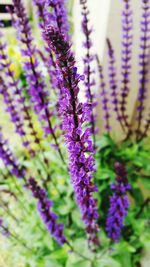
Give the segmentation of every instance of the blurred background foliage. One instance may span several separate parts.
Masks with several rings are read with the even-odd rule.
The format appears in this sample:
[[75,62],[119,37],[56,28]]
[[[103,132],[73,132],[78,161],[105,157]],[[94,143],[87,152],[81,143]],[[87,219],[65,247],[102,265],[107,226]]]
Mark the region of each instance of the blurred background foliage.
[[[80,212],[76,209],[76,205],[74,199],[72,186],[66,170],[58,160],[54,153],[47,151],[46,156],[51,160],[51,170],[53,171],[52,180],[46,181],[49,197],[54,200],[54,209],[59,215],[59,220],[65,224],[65,233],[67,237],[69,235],[76,253],[67,251],[70,249],[65,245],[61,247],[50,237],[39,216],[36,209],[36,204],[29,192],[23,189],[20,183],[7,173],[6,169],[1,165],[2,174],[0,188],[1,193],[0,202],[0,214],[5,220],[9,228],[17,239],[1,236],[0,240],[1,244],[1,249],[0,266],[47,267],[59,267],[64,266],[68,267],[85,266],[120,267],[140,266],[141,258],[150,247],[150,220],[149,216],[150,212],[150,185],[149,181],[150,177],[150,168],[149,164],[150,158],[150,142],[149,138],[143,142],[136,144],[127,142],[116,144],[109,136],[105,135],[98,140],[99,150],[96,157],[97,171],[95,175],[95,179],[99,190],[97,195],[100,217],[99,223],[102,229],[105,229],[105,225],[108,208],[109,198],[111,194],[110,185],[114,180],[115,176],[114,169],[114,162],[118,160],[126,165],[129,180],[132,185],[132,189],[129,196],[131,205],[126,220],[120,243],[113,245],[109,241],[104,230],[100,230],[101,244],[96,256],[88,249],[85,239],[84,225],[81,220]],[[20,163],[28,168],[37,179],[41,179],[36,172],[38,168],[45,178],[44,170],[39,157],[35,157],[32,161],[28,159],[22,150],[17,151]],[[6,177],[4,182],[3,177],[4,173]],[[86,260],[87,255],[91,262]],[[82,251],[82,256],[79,255]]]

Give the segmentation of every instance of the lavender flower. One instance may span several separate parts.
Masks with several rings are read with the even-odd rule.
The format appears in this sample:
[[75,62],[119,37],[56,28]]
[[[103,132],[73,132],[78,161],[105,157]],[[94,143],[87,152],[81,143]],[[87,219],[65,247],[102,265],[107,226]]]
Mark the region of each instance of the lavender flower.
[[[59,244],[62,244],[66,242],[66,240],[63,234],[63,225],[61,224],[57,224],[57,215],[49,210],[52,205],[52,202],[48,200],[46,193],[46,191],[38,186],[36,181],[32,178],[30,177],[26,183],[26,187],[28,188],[32,191],[34,198],[38,198],[38,209],[40,213],[43,220],[47,227],[49,232],[55,237]],[[8,142],[4,139],[1,133],[0,134],[0,157],[3,161],[6,167],[10,169],[11,174],[15,175],[16,177],[20,179],[20,178],[25,179],[25,174],[26,174],[25,170],[18,165],[16,160],[12,152],[8,146]]]
[[26,187],[31,190],[34,198],[35,198],[38,200],[37,207],[43,221],[51,235],[53,236],[60,245],[63,245],[66,241],[66,239],[63,232],[64,230],[64,225],[62,224],[58,224],[57,221],[58,217],[55,213],[51,211],[51,209],[53,205],[52,201],[48,199],[47,195],[45,190],[40,187],[35,180],[31,177],[28,180]]
[[95,87],[95,80],[92,75],[93,74],[95,73],[94,69],[91,66],[94,60],[94,54],[93,56],[91,51],[92,43],[91,36],[92,32],[92,28],[89,25],[89,11],[87,5],[87,0],[80,0],[80,2],[82,9],[82,18],[83,16],[82,23],[82,28],[85,38],[85,40],[83,44],[86,49],[86,54],[83,59],[84,65],[85,83],[86,93],[86,97],[87,101],[89,104],[91,109],[91,113],[89,119],[89,124],[90,122],[93,138],[94,146],[95,148],[95,141],[96,143],[95,136],[95,123],[94,108],[97,104],[96,100],[95,102],[95,97],[92,91],[93,87],[94,85]]
[[130,0],[123,0],[124,4],[124,8],[122,14],[122,29],[123,33],[122,50],[121,66],[122,82],[122,95],[120,111],[121,110],[122,119],[124,122],[125,127],[131,132],[131,125],[129,125],[128,120],[128,116],[126,113],[127,98],[129,93],[130,76],[131,72],[131,65],[132,45],[132,41],[133,37],[132,33],[133,23],[133,13],[131,9],[130,2]]
[[52,12],[47,12],[47,26],[51,21],[51,26],[57,27],[60,33],[61,33],[65,35],[68,41],[70,40],[69,31],[69,26],[67,10],[66,5],[66,0],[46,0],[46,8],[52,7]]
[[79,89],[78,84],[81,78],[80,74],[77,74],[77,70],[75,66],[75,61],[73,53],[71,52],[70,45],[65,38],[64,34],[60,34],[58,30],[50,26],[46,28],[44,36],[51,49],[55,52],[57,60],[58,68],[62,75],[57,79],[61,79],[62,86],[62,90],[60,102],[60,113],[62,114],[63,122],[63,129],[65,133],[65,138],[69,153],[70,162],[70,166],[69,166],[76,197],[77,202],[82,213],[83,220],[86,225],[86,230],[89,235],[89,242],[96,244],[99,244],[99,241],[97,237],[98,227],[96,222],[98,217],[98,213],[96,205],[96,201],[93,197],[93,192],[98,191],[92,181],[92,175],[95,170],[93,154],[94,151],[92,141],[90,140],[91,132],[90,128],[86,128],[84,132],[82,128],[84,122],[88,121],[87,114],[88,105],[79,103],[78,98]]
[[[36,181],[32,178],[29,178],[27,182],[26,187],[30,189],[32,192],[34,197],[38,199],[38,209],[44,222],[46,225],[50,233],[55,237],[59,244],[62,244],[66,242],[66,240],[63,234],[63,225],[61,224],[57,224],[57,215],[49,210],[52,205],[52,202],[48,200],[46,193],[46,191],[38,186]],[[8,142],[3,138],[2,134],[0,134],[0,157],[3,161],[6,167],[10,169],[11,174],[15,175],[16,177],[20,179],[21,178],[25,179],[25,170],[18,165],[16,160],[13,154],[9,148],[8,146]]]
[[12,97],[9,92],[7,87],[2,77],[0,75],[0,94],[2,94],[4,99],[4,101],[7,106],[7,107],[6,111],[9,112],[11,119],[11,120],[14,124],[16,129],[16,133],[17,133],[21,136],[22,142],[25,147],[28,147],[29,144],[27,140],[26,139],[25,131],[24,131],[22,118],[18,112],[17,107],[14,102]]
[[96,56],[96,59],[98,67],[99,75],[100,79],[100,83],[101,93],[100,95],[101,99],[102,107],[104,114],[103,119],[104,117],[104,124],[105,122],[104,126],[108,134],[109,134],[111,129],[110,124],[110,114],[108,104],[109,100],[107,96],[106,87],[105,89],[106,85],[104,79],[103,68],[100,64],[100,62],[98,56]]
[[107,39],[108,54],[109,60],[109,85],[111,90],[111,94],[112,102],[114,108],[114,112],[115,112],[117,117],[116,117],[118,121],[119,121],[122,128],[124,131],[124,127],[123,124],[122,119],[119,108],[119,98],[118,93],[117,76],[115,64],[116,63],[115,54],[114,50],[111,43],[109,39]]
[[[8,145],[8,141],[4,139],[2,133],[0,133],[0,157],[4,163],[6,167],[10,169],[10,172],[18,178],[18,179],[23,178],[24,178],[25,174],[25,170],[23,168],[19,168],[21,167],[17,164],[17,161],[13,154]],[[1,127],[0,130],[1,132]]]
[[[40,22],[40,26],[42,30],[44,30],[47,24],[48,26],[49,22],[53,25],[57,27],[60,32],[61,33],[65,34],[66,38],[70,41],[69,30],[69,25],[66,6],[66,0],[58,0],[56,1],[48,0],[43,3],[43,1],[39,0],[33,0],[36,5],[38,9],[38,14]],[[46,54],[47,52],[47,67],[51,82],[51,85],[54,92],[55,92],[56,96],[60,96],[58,95],[61,94],[61,84],[57,78],[58,75],[60,75],[56,66],[55,58],[52,51],[46,43],[44,43]],[[56,116],[59,116],[59,102],[58,102],[53,106],[55,106],[53,110],[54,110]],[[62,130],[62,127],[61,122],[59,126]]]
[[144,102],[146,98],[147,94],[148,78],[149,56],[150,42],[150,5],[149,0],[142,0],[142,10],[141,31],[140,45],[141,51],[139,57],[140,72],[139,70],[140,79],[139,81],[140,85],[138,95],[138,105],[137,110],[138,114],[137,118],[138,122],[136,133],[137,131],[137,140],[140,136],[141,132],[141,126],[143,117],[143,113],[145,108],[144,106]]
[[[6,43],[2,43],[0,39],[0,50],[1,66],[7,81],[8,85],[8,87],[4,82],[4,81],[0,76],[1,84],[1,89],[0,93],[3,95],[5,103],[8,106],[7,111],[9,111],[11,116],[12,121],[15,125],[16,127],[16,131],[18,134],[18,122],[16,125],[16,121],[14,119],[14,113],[15,113],[17,117],[17,121],[21,120],[20,121],[20,124],[22,128],[22,132],[25,140],[27,137],[29,130],[27,134],[27,128],[25,124],[26,123],[30,130],[30,136],[34,137],[34,142],[38,144],[40,143],[40,140],[34,128],[34,126],[32,122],[32,118],[30,114],[30,108],[26,102],[24,96],[22,96],[22,91],[19,85],[19,80],[15,79],[14,73],[11,69],[11,65],[12,63],[5,52],[7,47]],[[31,156],[34,155],[34,152],[30,146],[31,144],[32,143],[27,140],[22,144],[26,147],[27,147],[29,152]],[[12,106],[13,110],[9,109],[10,104]]]
[[114,242],[118,242],[120,238],[122,227],[123,229],[124,223],[124,219],[127,215],[127,211],[129,206],[129,202],[127,194],[127,191],[131,189],[131,187],[128,182],[127,175],[125,168],[121,163],[117,162],[115,164],[115,171],[117,176],[116,179],[116,183],[112,184],[111,188],[114,192],[113,196],[110,199],[110,206],[108,214],[108,216],[106,224],[106,230],[108,234],[108,235]]
[[[43,0],[33,0],[38,9],[38,13],[40,24],[41,29],[44,30],[47,24],[48,25],[50,21],[52,26],[57,26],[60,32],[65,34],[67,39],[69,40],[70,39],[69,32],[69,25],[67,13],[66,4],[66,0],[48,0],[43,2]],[[52,88],[56,94],[58,93],[57,88],[59,89],[59,94],[61,89],[61,85],[58,80],[57,77],[58,74],[56,68],[56,64],[55,59],[51,50],[45,43],[45,50],[48,54],[48,60],[47,64],[48,72],[50,76]]]
[[[57,80],[58,71],[56,67],[55,57],[54,57],[53,53],[45,41],[44,46],[44,48],[46,53],[46,57],[44,57],[44,61],[43,61],[46,66],[50,78],[51,88],[56,97],[56,101],[53,101],[53,114],[55,117],[59,117],[59,106],[58,97],[61,91],[61,83],[60,85],[58,78]],[[49,16],[51,16],[51,12],[49,11],[49,7],[52,8],[50,3],[50,7],[47,2],[47,4],[46,4],[42,2],[44,1],[39,0],[35,0],[33,1],[37,8],[37,12],[39,20],[39,25],[43,32],[43,29],[44,31],[46,24],[47,26]],[[56,125],[61,129],[62,129],[62,125],[60,121],[59,120],[59,125]]]
[[[49,59],[45,58],[44,57],[44,61],[46,61],[46,64],[50,78],[53,91],[55,92],[58,87],[59,89],[58,79],[57,81],[56,64],[54,58],[54,57],[51,50],[47,44],[45,43],[44,45],[46,53],[47,53],[49,57],[47,58]],[[40,0],[35,0],[33,1],[37,8],[37,12],[39,20],[39,24],[41,29],[44,30],[47,23],[48,9],[44,3],[45,1],[44,2]]]
[[65,163],[63,155],[59,146],[59,144],[56,136],[55,131],[53,128],[51,118],[52,115],[49,109],[48,93],[45,89],[45,84],[43,80],[43,77],[39,69],[39,63],[35,57],[36,53],[36,48],[33,44],[33,39],[30,25],[27,16],[26,12],[21,0],[13,0],[14,7],[14,11],[16,15],[16,17],[12,14],[14,25],[16,27],[18,35],[19,40],[20,40],[23,46],[24,43],[24,49],[21,50],[22,54],[26,59],[24,63],[24,69],[27,75],[28,83],[30,87],[29,92],[34,109],[35,112],[38,116],[40,121],[44,121],[45,125],[42,124],[46,136],[50,134],[51,134],[53,139],[55,143],[55,147],[57,148],[58,152],[63,163]]

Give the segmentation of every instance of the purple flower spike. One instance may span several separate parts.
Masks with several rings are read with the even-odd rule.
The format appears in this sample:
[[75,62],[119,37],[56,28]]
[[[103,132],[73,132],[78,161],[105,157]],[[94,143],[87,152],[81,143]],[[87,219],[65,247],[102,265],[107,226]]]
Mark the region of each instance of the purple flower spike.
[[26,138],[26,134],[24,130],[24,122],[22,117],[22,113],[21,115],[19,111],[18,113],[18,108],[16,102],[15,104],[11,94],[8,89],[8,88],[5,83],[2,77],[0,75],[0,94],[3,96],[4,102],[5,103],[7,107],[6,111],[10,114],[10,117],[12,122],[15,126],[16,133],[18,133],[20,135],[22,142],[23,145],[28,148],[29,152],[31,150],[30,147],[29,143]]
[[65,163],[64,158],[59,145],[51,119],[52,115],[50,111],[49,104],[49,95],[44,82],[42,73],[39,69],[39,63],[35,56],[36,56],[37,50],[34,44],[33,45],[33,40],[31,28],[24,6],[21,0],[13,0],[14,8],[14,13],[11,13],[14,25],[17,30],[18,37],[24,49],[21,49],[22,55],[27,60],[24,60],[24,69],[27,76],[29,87],[29,92],[34,109],[35,112],[39,118],[39,121],[42,122],[43,129],[46,136],[51,135],[55,143],[58,153],[64,165]]
[[51,26],[57,27],[60,33],[65,34],[66,37],[68,41],[70,40],[69,31],[69,26],[67,10],[66,4],[66,0],[46,0],[46,8],[47,8],[51,7],[52,9],[51,13],[47,13],[47,24],[51,23]]
[[[23,144],[28,150],[31,156],[35,154],[31,147],[31,140],[30,143],[27,139],[29,132],[24,125],[27,124],[30,130],[30,136],[34,137],[34,142],[39,145],[40,141],[40,140],[36,131],[33,124],[31,115],[30,114],[31,109],[27,103],[26,102],[25,98],[22,93],[23,93],[22,89],[20,85],[20,80],[16,79],[14,73],[11,69],[11,65],[12,63],[8,57],[5,51],[6,47],[7,47],[6,43],[5,43],[0,40],[0,51],[1,65],[4,72],[4,76],[6,77],[7,84],[5,84],[1,76],[0,79],[0,88],[1,86],[0,93],[3,95],[4,101],[7,107],[6,111],[10,113],[12,122],[14,123],[16,128],[16,132],[20,134],[20,132],[18,132],[19,127],[18,125],[19,121],[22,129],[22,134],[21,136],[23,140],[24,138]],[[14,120],[14,114],[16,114],[16,120]]]
[[[45,42],[44,47],[45,45],[45,50],[48,55],[48,59],[46,58],[44,59],[47,67],[51,82],[52,89],[57,92],[57,88],[60,88],[60,86],[57,79],[56,64],[54,58],[54,57],[51,50],[48,45],[47,46]],[[50,6],[41,0],[33,0],[33,1],[37,8],[37,12],[39,20],[39,25],[42,30],[42,32],[45,28],[48,22],[48,19],[51,15],[50,11],[49,13],[49,8]]]
[[[56,65],[55,58],[50,48],[49,47],[45,41],[44,46],[44,47],[46,54],[46,56],[43,61],[47,68],[50,80],[51,88],[55,95],[58,96],[59,96],[61,88],[61,84],[60,84],[58,79],[57,78],[57,74],[58,76]],[[50,2],[49,6],[47,1],[45,5],[45,0],[44,3],[40,0],[33,0],[33,1],[37,8],[37,13],[39,20],[39,25],[42,30],[43,31],[49,21],[48,17],[52,16],[53,11],[54,13],[54,7],[53,9]],[[59,117],[59,106],[58,97],[55,104],[55,102],[54,101],[53,109],[53,113],[54,115]],[[62,126],[60,121],[59,124],[59,128],[62,129]],[[61,6],[63,9],[64,11],[64,7],[62,4]],[[55,19],[56,19],[58,15],[58,13],[56,17],[55,15]],[[64,19],[66,18],[61,18]],[[56,24],[57,26],[57,21]]]
[[86,90],[86,94],[87,104],[88,102],[91,110],[89,118],[89,124],[90,122],[93,138],[94,147],[96,146],[95,141],[96,143],[95,137],[96,133],[95,132],[95,123],[94,108],[95,108],[97,104],[94,93],[92,91],[94,90],[92,90],[96,83],[95,84],[95,80],[93,76],[95,73],[95,71],[91,65],[92,64],[94,60],[94,56],[91,51],[92,45],[91,35],[92,33],[92,29],[89,24],[89,11],[87,5],[87,0],[80,0],[80,4],[82,8],[82,30],[85,37],[85,40],[83,44],[84,47],[86,52],[85,56],[83,57],[84,67],[84,72],[85,78],[84,82]]
[[138,102],[137,113],[138,113],[137,117],[138,123],[136,133],[137,131],[137,139],[139,139],[141,134],[141,126],[143,117],[143,113],[145,109],[144,103],[147,96],[147,90],[148,84],[149,78],[148,80],[149,68],[149,60],[150,40],[150,1],[148,0],[142,0],[142,11],[141,30],[140,47],[141,51],[139,57],[139,62],[140,68],[139,75],[140,79],[139,82],[140,84],[138,96]]
[[118,90],[117,79],[116,75],[117,77],[115,62],[116,64],[115,53],[111,43],[109,39],[107,39],[108,54],[109,60],[109,85],[111,90],[111,94],[112,102],[114,109],[114,111],[116,114],[117,121],[119,121],[122,128],[124,131],[124,127],[123,124],[122,119],[119,108],[119,101]]
[[111,185],[111,188],[114,192],[113,196],[110,199],[110,206],[108,214],[108,216],[106,224],[106,230],[108,234],[109,237],[115,242],[119,242],[121,231],[124,225],[124,220],[127,215],[127,211],[129,206],[129,202],[128,198],[127,193],[131,188],[130,184],[128,183],[127,174],[125,168],[121,163],[117,162],[115,164],[115,171],[117,176],[116,179],[116,183]]
[[110,115],[109,108],[108,103],[109,105],[109,100],[107,96],[106,87],[105,89],[106,85],[104,79],[103,68],[100,64],[100,62],[98,56],[96,56],[96,59],[98,67],[100,82],[100,86],[101,90],[100,97],[102,105],[104,122],[105,123],[104,126],[108,134],[109,134],[111,130],[110,123]]
[[28,180],[26,187],[32,191],[33,197],[37,199],[38,200],[37,207],[38,210],[43,221],[47,228],[49,232],[56,240],[60,245],[63,245],[66,241],[66,239],[63,233],[64,232],[64,228],[63,224],[58,224],[57,221],[58,216],[53,212],[52,213],[51,209],[53,205],[53,202],[50,200],[48,198],[45,190],[40,187],[35,180],[31,177]]
[[133,36],[132,32],[133,26],[133,13],[130,4],[131,0],[123,0],[124,6],[122,14],[122,30],[123,34],[122,49],[121,67],[122,83],[122,92],[121,97],[122,95],[121,102],[121,106],[120,107],[122,119],[124,123],[125,129],[126,127],[128,131],[131,132],[131,125],[129,125],[128,120],[128,116],[126,113],[127,98],[129,93],[130,87],[129,88],[130,83],[131,67],[132,52]]
[[[10,172],[18,178],[18,179],[23,178],[24,178],[25,174],[25,171],[22,167],[21,169],[17,163],[16,159],[13,154],[8,145],[8,144],[7,140],[4,140],[2,133],[0,133],[0,157],[4,163],[6,167],[10,169]],[[1,127],[0,130],[1,131]]]
[[98,245],[99,241],[97,237],[98,228],[97,223],[98,213],[96,205],[97,203],[93,196],[93,192],[97,191],[96,187],[92,181],[92,175],[95,170],[93,154],[94,150],[91,138],[91,129],[87,127],[85,131],[82,128],[83,123],[87,122],[88,118],[86,118],[88,108],[88,104],[83,104],[78,102],[78,97],[79,89],[78,85],[81,78],[83,77],[78,74],[75,65],[75,60],[70,45],[66,39],[64,35],[60,34],[58,30],[54,28],[49,26],[46,30],[44,35],[46,40],[50,47],[56,55],[57,63],[61,76],[57,79],[61,79],[62,89],[61,97],[60,102],[60,113],[63,119],[63,129],[65,133],[65,138],[68,149],[70,161],[70,165],[69,167],[71,175],[77,202],[82,213],[83,220],[86,225],[86,230],[89,236],[89,242]]

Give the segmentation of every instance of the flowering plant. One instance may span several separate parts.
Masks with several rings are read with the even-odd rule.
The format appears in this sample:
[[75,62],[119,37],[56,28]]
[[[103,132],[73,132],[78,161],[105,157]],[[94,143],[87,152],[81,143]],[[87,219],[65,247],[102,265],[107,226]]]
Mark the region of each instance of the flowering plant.
[[[128,266],[140,266],[139,256],[144,246],[143,238],[135,244],[143,230],[148,240],[148,213],[150,198],[144,198],[145,191],[140,187],[139,180],[140,176],[149,178],[148,157],[149,149],[145,150],[145,146],[148,142],[149,118],[144,119],[144,103],[147,91],[148,77],[148,53],[150,37],[149,21],[150,13],[150,5],[149,0],[141,0],[142,10],[139,65],[139,93],[137,101],[137,124],[135,128],[130,124],[127,112],[127,100],[129,96],[132,54],[133,16],[129,0],[123,0],[122,25],[123,39],[122,43],[121,72],[121,91],[117,82],[115,51],[110,39],[107,39],[109,69],[108,74],[110,93],[106,88],[104,69],[97,55],[92,52],[92,28],[90,24],[87,0],[80,0],[82,19],[81,28],[83,33],[84,69],[84,74],[78,72],[75,55],[73,51],[67,9],[65,0],[33,0],[39,21],[39,28],[42,40],[42,49],[37,48],[32,29],[23,1],[19,0],[13,0],[13,5],[8,8],[12,19],[12,24],[16,31],[19,48],[23,58],[22,67],[24,84],[21,77],[16,77],[11,67],[12,63],[7,51],[7,44],[2,23],[0,34],[0,93],[11,123],[18,138],[17,143],[21,147],[17,150],[12,147],[13,142],[10,136],[8,142],[5,136],[5,128],[1,124],[0,143],[1,175],[1,183],[2,187],[0,228],[3,235],[9,239],[11,244],[21,244],[23,249],[29,253],[29,257],[25,256],[26,266],[50,266],[50,262],[55,266],[110,266],[125,266],[127,257],[129,262]],[[113,112],[125,135],[125,139],[118,144],[112,137],[110,101],[113,106]],[[102,105],[104,122],[106,132],[103,137],[99,137],[96,112],[100,97]],[[80,95],[81,86],[84,87],[85,99],[81,102]],[[22,228],[28,230],[29,238],[25,236]],[[98,72],[99,84],[96,83],[96,76]],[[141,229],[137,224],[136,220],[141,222]],[[9,201],[4,197],[9,194]],[[123,257],[124,248],[126,252]]]

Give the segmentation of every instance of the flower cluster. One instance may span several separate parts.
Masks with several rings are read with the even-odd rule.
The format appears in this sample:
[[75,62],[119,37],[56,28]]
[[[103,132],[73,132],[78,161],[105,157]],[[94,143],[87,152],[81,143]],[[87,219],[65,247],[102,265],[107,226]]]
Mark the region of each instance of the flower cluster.
[[26,187],[32,191],[33,197],[37,199],[38,200],[37,207],[42,219],[51,235],[53,236],[60,245],[63,245],[66,241],[66,239],[63,232],[64,232],[64,225],[62,224],[58,224],[57,220],[58,218],[58,217],[55,213],[51,211],[52,205],[53,207],[53,203],[52,201],[48,199],[46,191],[40,187],[34,179],[35,178],[30,177],[27,182]]
[[44,122],[43,128],[46,136],[51,134],[61,159],[65,163],[62,153],[60,149],[58,141],[55,133],[55,129],[53,127],[51,119],[52,115],[49,109],[48,93],[45,89],[45,83],[43,79],[43,75],[39,69],[39,63],[36,57],[36,53],[37,51],[35,46],[33,43],[33,39],[31,29],[27,15],[25,9],[21,0],[13,0],[15,16],[12,12],[14,26],[16,27],[19,40],[20,40],[24,48],[21,51],[24,58],[25,56],[24,65],[24,70],[27,76],[29,87],[29,92],[34,109],[35,112],[38,116],[40,121]]
[[[1,87],[0,93],[3,95],[4,101],[7,106],[7,110],[6,111],[10,113],[11,119],[13,123],[14,123],[16,128],[16,132],[20,134],[23,139],[24,139],[23,144],[28,150],[31,156],[35,153],[33,151],[31,148],[31,144],[32,143],[27,140],[27,135],[30,133],[30,137],[32,136],[33,139],[36,144],[40,144],[40,140],[34,127],[30,113],[31,113],[31,109],[28,104],[23,95],[23,91],[20,85],[19,80],[15,78],[14,72],[11,70],[11,66],[12,62],[11,61],[8,57],[6,53],[6,47],[7,47],[6,43],[5,43],[0,40],[0,51],[1,67],[4,73],[5,78],[6,76],[6,82],[1,76],[0,79],[1,83],[0,87]],[[7,80],[7,85],[6,83]],[[29,131],[30,128],[30,132]]]
[[117,81],[117,76],[115,62],[116,64],[115,53],[115,52],[112,46],[111,41],[107,38],[108,56],[109,60],[108,64],[109,74],[109,85],[111,90],[111,94],[110,94],[112,98],[113,109],[116,114],[116,118],[120,123],[120,124],[123,129],[123,125],[121,116],[119,106],[118,86]]
[[48,25],[50,21],[51,23],[51,25],[55,27],[57,27],[60,32],[61,33],[65,34],[65,36],[69,42],[70,37],[69,34],[69,26],[67,10],[66,5],[66,0],[46,0],[46,4],[45,5],[47,9],[52,8],[52,10],[51,12],[47,12],[47,23]]
[[127,98],[129,93],[130,76],[131,72],[131,65],[132,51],[132,47],[133,41],[132,43],[133,36],[132,32],[133,24],[133,13],[130,4],[131,1],[129,0],[123,0],[124,6],[122,14],[122,31],[123,35],[122,48],[121,68],[122,84],[122,92],[121,97],[122,95],[121,102],[121,108],[120,106],[121,111],[122,121],[123,121],[126,128],[130,131],[131,131],[131,127],[128,122],[128,117],[126,113]]
[[127,173],[122,163],[116,162],[115,165],[115,171],[117,176],[116,179],[116,183],[111,185],[111,188],[114,192],[113,196],[110,199],[110,206],[108,214],[108,216],[106,224],[106,230],[108,234],[108,235],[114,242],[118,242],[120,238],[122,227],[123,229],[124,223],[124,219],[127,215],[127,211],[129,206],[129,202],[127,194],[127,191],[131,189],[131,187],[128,181],[127,177]]
[[[25,185],[25,187],[31,190],[33,194],[34,198],[38,199],[38,209],[40,213],[43,220],[52,236],[54,236],[56,240],[57,240],[59,244],[62,244],[66,242],[66,239],[63,234],[63,224],[58,224],[57,221],[57,215],[51,211],[50,210],[53,204],[52,203],[47,197],[46,191],[40,187],[34,179],[30,177],[27,181]],[[15,157],[10,149],[8,145],[8,143],[3,137],[1,133],[0,134],[0,157],[4,163],[7,168],[9,169],[11,174],[14,175],[19,179],[23,179],[25,180],[26,173],[25,169],[19,166]],[[0,228],[1,226],[1,220],[0,222]]]
[[57,79],[61,79],[62,86],[62,90],[60,102],[60,112],[63,118],[63,129],[65,133],[65,138],[69,153],[70,159],[70,171],[77,201],[81,211],[83,220],[86,225],[86,229],[89,236],[89,241],[95,244],[100,243],[97,237],[98,227],[97,225],[98,213],[96,205],[96,201],[93,197],[93,193],[97,190],[95,186],[92,181],[92,174],[95,170],[93,154],[94,151],[92,142],[90,138],[91,136],[91,132],[90,128],[87,128],[83,131],[82,127],[83,123],[87,120],[86,115],[88,113],[83,111],[87,109],[87,105],[82,104],[78,102],[78,96],[79,90],[78,83],[82,77],[77,73],[77,69],[75,67],[75,61],[73,53],[71,52],[70,45],[63,34],[62,34],[55,28],[50,26],[46,28],[44,36],[50,47],[56,55],[58,67],[62,75]]
[[[21,169],[20,167],[17,163],[17,161],[13,154],[8,145],[8,141],[6,140],[4,140],[2,133],[0,133],[0,157],[4,163],[6,167],[10,169],[10,172],[14,175],[19,179],[24,177],[25,175],[25,171],[22,167]],[[1,131],[1,127],[0,130]]]
[[85,38],[85,40],[83,43],[83,45],[85,48],[86,53],[83,58],[84,65],[84,69],[85,81],[84,80],[86,91],[86,95],[87,103],[89,103],[91,111],[91,113],[89,117],[89,123],[90,123],[93,137],[94,147],[95,145],[95,122],[94,107],[96,107],[97,103],[95,99],[95,96],[93,92],[93,88],[95,85],[96,84],[95,81],[93,74],[95,74],[95,71],[92,66],[94,60],[94,56],[91,51],[92,45],[92,38],[91,40],[92,29],[89,24],[89,11],[87,5],[87,0],[80,0],[80,2],[82,9],[82,30],[84,34]]
[[[48,71],[49,76],[50,80],[51,88],[51,92],[53,91],[56,96],[60,94],[60,91],[61,85],[58,80],[57,77],[58,74],[57,71],[55,59],[53,53],[45,41],[44,44],[44,48],[46,53],[46,57],[44,59],[44,64],[45,64]],[[44,30],[48,22],[48,19],[51,15],[52,17],[51,11],[48,9],[52,8],[51,3],[51,2],[49,3],[44,1],[44,3],[40,0],[34,0],[34,4],[36,5],[37,9],[37,13],[39,21],[39,25],[42,31]],[[53,103],[53,114],[56,116],[58,116],[58,108],[59,104],[58,101],[58,97],[55,102],[54,100]],[[62,128],[61,123],[59,124],[60,128]],[[55,17],[56,19],[56,16]]]
[[19,115],[18,111],[15,104],[14,103],[12,97],[9,92],[7,87],[2,77],[0,77],[0,94],[2,94],[4,99],[4,102],[7,106],[7,110],[5,111],[9,112],[11,119],[11,121],[15,124],[16,132],[21,136],[23,140],[23,144],[26,146],[28,146],[28,141],[26,144],[25,139],[25,132],[24,132],[22,119]]
[[137,109],[138,113],[137,120],[138,120],[137,133],[137,137],[139,140],[141,133],[141,127],[143,116],[143,112],[145,108],[144,106],[144,102],[146,98],[147,94],[147,90],[149,79],[148,80],[149,70],[149,59],[150,39],[150,5],[149,0],[142,0],[142,10],[141,29],[140,47],[141,51],[139,57],[139,62],[140,68],[139,75],[140,79],[139,82],[140,88],[139,86],[138,101],[138,105]]
[[[50,48],[44,43],[45,50],[48,54],[49,57],[47,57],[43,60],[47,62],[45,62],[48,70],[48,72],[50,76],[51,84],[52,88],[54,91],[59,87],[58,84],[56,77],[56,66],[55,62],[54,57]],[[39,20],[39,24],[41,29],[44,30],[46,25],[47,25],[47,20],[48,8],[46,10],[45,0],[44,2],[40,0],[34,0],[34,4],[36,5],[37,9],[37,13]]]
[[100,89],[101,87],[100,97],[102,105],[102,107],[104,114],[103,118],[104,120],[104,126],[108,134],[109,134],[110,130],[111,130],[110,123],[110,115],[109,108],[108,103],[109,105],[109,100],[107,95],[106,86],[104,78],[103,68],[100,63],[98,56],[96,56],[96,59],[98,67],[100,82]]

